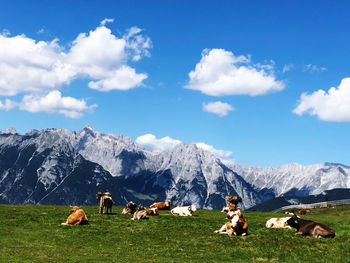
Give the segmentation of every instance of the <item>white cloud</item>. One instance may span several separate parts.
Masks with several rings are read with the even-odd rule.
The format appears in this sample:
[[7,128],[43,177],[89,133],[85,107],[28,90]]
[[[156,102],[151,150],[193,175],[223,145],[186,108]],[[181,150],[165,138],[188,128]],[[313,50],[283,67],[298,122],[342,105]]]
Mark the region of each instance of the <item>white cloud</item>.
[[189,83],[184,87],[188,89],[198,90],[205,94],[213,96],[236,95],[242,95],[244,94],[252,96],[262,95],[272,91],[278,91],[284,89],[284,83],[281,81],[277,81],[273,73],[273,61],[269,64],[265,65],[259,64],[254,65],[251,61],[250,56],[235,56],[232,52],[221,49],[205,49],[202,53],[202,57],[199,63],[197,63],[194,71],[189,72]]
[[177,144],[181,143],[181,141],[173,139],[167,136],[160,139],[158,139],[152,134],[146,134],[141,136],[140,136],[136,139],[136,143],[141,146],[151,151],[159,151],[170,150],[174,148]]
[[0,103],[0,110],[4,110],[7,111],[12,109],[17,106],[16,102],[12,101],[8,99],[6,99],[4,104],[1,100]]
[[212,153],[217,157],[221,159],[226,159],[231,157],[232,155],[232,151],[220,150],[219,150],[215,148],[211,145],[206,144],[202,142],[198,142],[200,143],[196,143],[197,147],[198,147],[204,150],[208,151]]
[[62,97],[62,93],[56,90],[51,92],[44,96],[40,95],[26,95],[23,99],[19,106],[20,110],[25,110],[31,112],[44,112],[52,114],[59,113],[57,114],[62,114],[70,118],[78,118],[82,117],[84,112],[92,111],[97,106],[96,104],[88,106],[85,100],[78,100],[74,98],[70,97]]
[[137,74],[135,70],[128,66],[123,66],[113,72],[109,77],[107,75],[104,79],[97,81],[91,81],[88,85],[91,89],[95,89],[101,91],[107,92],[115,89],[122,90],[127,90],[132,88],[137,87],[142,85],[142,81],[147,78],[147,74]]
[[[166,150],[171,150],[176,147],[177,144],[183,143],[179,140],[173,139],[167,136],[160,139],[157,139],[155,135],[151,134],[147,134],[140,136],[136,139],[135,143],[146,149],[151,151],[158,152]],[[202,142],[198,142],[200,143],[196,143],[196,146],[206,151],[208,151],[212,153],[218,158],[223,159],[227,159],[231,157],[232,156],[232,152],[231,151],[221,150],[216,149],[212,146],[204,143]],[[228,159],[231,160],[232,162],[232,159]]]
[[285,65],[283,68],[282,72],[284,73],[290,71],[294,69],[294,65],[292,64],[287,64],[289,65]]
[[[65,50],[63,46],[59,45],[58,39],[48,42],[35,40],[22,35],[11,37],[8,33],[0,35],[0,95],[6,96],[10,96],[22,93],[36,93],[47,92],[58,89],[65,84],[69,84],[72,80],[80,78],[90,79],[96,85],[90,85],[90,87],[104,91],[115,89],[120,89],[122,90],[134,88],[142,85],[142,81],[147,78],[147,74],[139,74],[127,64],[131,60],[138,61],[141,57],[150,55],[149,50],[152,46],[151,40],[147,37],[141,35],[142,30],[135,27],[130,29],[125,35],[119,38],[112,34],[111,30],[104,25],[108,22],[112,22],[112,19],[105,19],[100,26],[88,33],[82,33],[73,41],[69,50]],[[111,81],[117,83],[112,86]]]
[[325,67],[321,67],[316,65],[310,64],[308,64],[304,66],[303,69],[304,72],[314,73],[317,72],[322,72],[327,70],[327,68]]
[[102,20],[100,24],[101,26],[105,26],[107,22],[108,23],[113,23],[114,21],[113,17],[112,19],[104,18],[106,19]]
[[304,93],[302,94],[298,105],[292,112],[299,115],[307,114],[312,115],[316,115],[319,119],[324,121],[345,122],[350,122],[350,78],[344,78],[341,82],[338,88],[332,86],[328,91],[319,90],[311,94]]
[[124,37],[126,41],[126,45],[131,51],[132,49],[132,61],[136,61],[140,60],[143,56],[148,57],[150,57],[150,54],[149,49],[153,46],[150,38],[146,36],[139,34],[143,31],[140,28],[136,27],[131,27],[127,33]]
[[236,110],[230,104],[219,101],[215,101],[217,102],[206,103],[208,104],[203,104],[203,110],[207,112],[215,114],[221,117],[225,116],[229,113],[228,112]]

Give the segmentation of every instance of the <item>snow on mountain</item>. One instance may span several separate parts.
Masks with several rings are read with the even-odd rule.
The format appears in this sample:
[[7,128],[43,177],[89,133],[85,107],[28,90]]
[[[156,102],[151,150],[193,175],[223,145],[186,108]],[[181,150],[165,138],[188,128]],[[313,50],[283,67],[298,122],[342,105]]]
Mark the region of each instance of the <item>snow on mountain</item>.
[[179,143],[174,149],[160,152],[151,152],[135,144],[131,138],[120,135],[99,133],[89,125],[78,131],[70,131],[63,128],[38,130],[32,130],[21,136],[12,128],[0,132],[0,202],[11,203],[52,203],[63,204],[77,202],[88,204],[96,203],[93,193],[99,191],[113,191],[115,199],[122,204],[129,198],[141,201],[146,205],[154,201],[171,200],[174,205],[196,204],[200,208],[221,208],[224,204],[224,197],[228,194],[240,195],[243,200],[243,207],[247,208],[281,195],[303,196],[318,193],[335,188],[350,188],[350,167],[339,164],[328,163],[305,166],[298,164],[290,164],[277,167],[262,168],[258,167],[245,167],[234,164],[224,164],[210,152],[206,151],[194,144]]
[[[15,172],[11,170],[13,181],[9,180],[6,189],[0,188],[3,200],[10,187],[14,185],[18,178],[30,178],[30,184],[25,186],[28,188],[22,199],[16,199],[16,202],[41,202],[38,197],[31,197],[38,187],[47,194],[55,190],[67,177],[74,166],[75,160],[79,156],[84,160],[100,165],[102,170],[116,178],[113,182],[119,182],[125,186],[125,191],[148,197],[148,202],[155,201],[151,198],[160,200],[169,199],[175,204],[195,204],[200,207],[213,208],[221,208],[224,203],[224,197],[228,194],[239,194],[244,200],[243,207],[248,207],[260,202],[257,192],[238,175],[234,173],[212,154],[199,148],[194,144],[180,144],[171,151],[166,151],[158,153],[153,153],[139,147],[129,138],[121,135],[105,134],[95,131],[91,126],[87,126],[78,132],[60,129],[31,130],[23,136],[11,133],[3,134],[0,139],[0,150],[4,153],[0,157],[0,167],[2,162],[7,163],[6,157],[9,147],[16,152],[17,157],[22,155],[23,151],[29,147],[31,150],[24,163],[18,166],[18,170],[26,170],[33,158],[43,155],[38,164],[26,174],[21,171],[15,179],[14,176]],[[0,173],[0,187],[5,182],[9,169],[3,169]],[[86,171],[91,177],[98,178],[94,171]],[[53,198],[49,199],[40,195],[40,198],[54,202]],[[62,201],[61,196],[54,197]],[[104,182],[112,180],[104,178]],[[93,182],[97,188],[97,182]]]
[[47,129],[40,131],[32,130],[24,135],[12,134],[0,134],[0,203],[26,203],[39,204],[43,203],[66,204],[91,204],[96,203],[95,197],[90,192],[96,192],[100,189],[107,189],[113,192],[117,201],[126,200],[121,186],[114,180],[112,176],[99,165],[86,160],[78,153],[74,149],[70,142],[64,139],[58,130]]
[[274,167],[269,167],[265,168],[257,167],[249,167],[237,165],[230,165],[231,169],[241,175],[245,180],[259,189],[272,189],[276,196],[289,195],[302,196],[319,194],[327,190],[338,188],[350,188],[350,167],[340,164],[331,163],[317,164],[305,166],[296,163]]
[[[159,171],[162,171],[156,181],[160,185],[164,184],[168,185],[165,193],[167,198],[171,200],[176,200],[178,205],[195,204],[200,207],[209,208],[216,208],[221,207],[224,203],[224,197],[228,194],[235,194],[241,196],[244,201],[242,207],[249,207],[260,201],[258,196],[254,189],[248,184],[238,175],[234,173],[224,165],[212,153],[205,151],[193,144],[189,144],[181,143],[175,147],[172,151],[163,152],[163,161]],[[170,174],[172,175],[168,181],[164,182],[163,174]]]

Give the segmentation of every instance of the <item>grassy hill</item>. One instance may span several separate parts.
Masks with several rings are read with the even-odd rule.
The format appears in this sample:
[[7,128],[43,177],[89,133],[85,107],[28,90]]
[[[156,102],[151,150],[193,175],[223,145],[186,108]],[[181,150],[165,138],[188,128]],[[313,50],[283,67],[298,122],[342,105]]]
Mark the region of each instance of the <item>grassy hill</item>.
[[305,238],[294,235],[295,230],[275,229],[265,229],[265,221],[272,217],[285,216],[281,213],[261,212],[244,212],[244,216],[248,221],[250,235],[245,237],[231,237],[212,233],[226,222],[225,215],[217,210],[198,210],[193,217],[174,217],[167,211],[163,211],[159,217],[152,217],[148,220],[136,222],[130,220],[131,216],[121,214],[122,207],[114,207],[114,215],[99,215],[97,206],[83,207],[89,219],[90,225],[66,227],[61,225],[67,218],[70,207],[64,206],[0,205],[0,262],[350,262],[350,206],[341,206],[334,208],[312,210],[312,214],[303,217],[327,224],[336,230],[336,239],[321,239]]

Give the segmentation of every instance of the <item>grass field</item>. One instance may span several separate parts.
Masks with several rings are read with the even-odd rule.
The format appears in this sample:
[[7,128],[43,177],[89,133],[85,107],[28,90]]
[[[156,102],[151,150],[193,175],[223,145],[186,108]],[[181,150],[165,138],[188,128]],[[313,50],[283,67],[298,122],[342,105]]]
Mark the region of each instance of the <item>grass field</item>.
[[121,214],[122,207],[114,207],[114,215],[99,215],[97,206],[89,206],[83,207],[89,219],[89,225],[79,226],[60,226],[66,220],[70,208],[66,206],[0,205],[0,262],[178,262],[350,262],[350,206],[340,206],[333,208],[312,210],[312,214],[302,217],[330,225],[336,232],[336,239],[320,239],[306,238],[294,235],[295,230],[275,229],[265,229],[265,223],[268,218],[279,216],[285,216],[281,213],[253,212],[244,212],[244,216],[247,220],[249,225],[249,236],[243,237],[231,237],[212,233],[226,222],[225,215],[217,210],[198,210],[193,217],[174,217],[167,211],[162,211],[160,216],[136,222],[130,220],[131,216]]

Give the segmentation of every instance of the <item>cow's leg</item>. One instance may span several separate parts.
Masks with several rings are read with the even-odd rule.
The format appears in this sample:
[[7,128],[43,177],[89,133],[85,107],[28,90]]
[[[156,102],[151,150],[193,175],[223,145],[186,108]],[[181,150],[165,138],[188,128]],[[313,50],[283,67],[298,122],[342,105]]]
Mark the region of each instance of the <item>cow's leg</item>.
[[219,230],[214,231],[214,233],[224,234],[228,233],[225,231],[227,230],[226,225],[225,223]]

